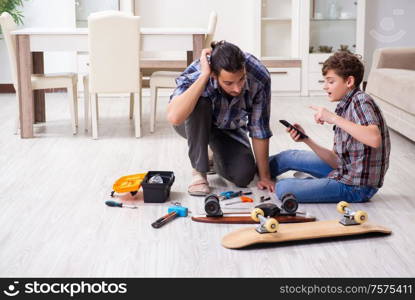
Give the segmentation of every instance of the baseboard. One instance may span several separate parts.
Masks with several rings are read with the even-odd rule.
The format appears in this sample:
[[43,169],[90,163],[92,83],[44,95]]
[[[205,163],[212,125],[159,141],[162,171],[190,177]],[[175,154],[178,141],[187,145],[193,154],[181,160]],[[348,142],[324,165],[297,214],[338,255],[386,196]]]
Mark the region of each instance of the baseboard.
[[15,93],[15,90],[13,84],[0,84],[0,93]]

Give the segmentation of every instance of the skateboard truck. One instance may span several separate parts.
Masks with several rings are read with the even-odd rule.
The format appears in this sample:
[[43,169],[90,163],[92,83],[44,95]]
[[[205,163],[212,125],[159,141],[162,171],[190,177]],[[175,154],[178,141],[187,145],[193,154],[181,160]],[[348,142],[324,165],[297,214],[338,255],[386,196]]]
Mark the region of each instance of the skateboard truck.
[[277,231],[279,226],[279,225],[278,221],[274,218],[266,217],[264,217],[264,211],[260,208],[255,208],[251,213],[251,217],[254,221],[258,222],[259,221],[260,222],[256,229],[257,232],[262,234],[263,233],[272,233]]
[[357,211],[353,211],[348,207],[349,203],[345,201],[342,201],[337,204],[336,208],[339,213],[343,214],[343,216],[339,222],[341,224],[345,226],[355,225],[359,225],[362,224],[367,221],[368,217],[367,213],[364,211],[359,210]]

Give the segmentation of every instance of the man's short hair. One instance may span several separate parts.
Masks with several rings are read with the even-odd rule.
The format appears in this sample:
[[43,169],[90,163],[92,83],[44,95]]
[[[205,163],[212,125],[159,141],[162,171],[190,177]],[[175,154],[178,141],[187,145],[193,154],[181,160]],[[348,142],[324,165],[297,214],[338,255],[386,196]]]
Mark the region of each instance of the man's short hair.
[[241,70],[245,67],[245,63],[246,59],[244,54],[239,47],[231,43],[224,41],[218,41],[220,42],[213,41],[211,44],[212,52],[210,58],[210,66],[213,73],[218,76],[223,69],[228,72],[234,73]]
[[322,73],[324,77],[329,70],[333,70],[336,74],[346,80],[349,76],[353,76],[355,80],[355,87],[359,86],[363,79],[364,71],[364,66],[358,56],[347,51],[338,51],[328,58],[324,63],[322,69]]

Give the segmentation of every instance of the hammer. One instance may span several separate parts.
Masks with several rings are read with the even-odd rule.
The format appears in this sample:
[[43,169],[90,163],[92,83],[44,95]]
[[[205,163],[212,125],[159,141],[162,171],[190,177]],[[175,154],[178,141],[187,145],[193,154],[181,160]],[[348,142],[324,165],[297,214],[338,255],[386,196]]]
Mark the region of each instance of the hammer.
[[168,208],[168,214],[158,219],[154,222],[151,224],[153,228],[159,228],[170,221],[178,217],[186,217],[188,214],[188,208],[177,205]]

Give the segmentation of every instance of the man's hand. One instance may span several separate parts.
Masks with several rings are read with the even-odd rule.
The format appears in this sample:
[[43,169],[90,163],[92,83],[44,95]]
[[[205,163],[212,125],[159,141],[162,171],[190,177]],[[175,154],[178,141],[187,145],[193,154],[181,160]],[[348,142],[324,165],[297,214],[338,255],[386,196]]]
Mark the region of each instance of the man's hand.
[[202,50],[200,59],[201,73],[202,76],[210,76],[211,72],[211,70],[209,62],[207,58],[207,55],[211,55],[212,50],[211,48],[207,48]]
[[314,118],[317,124],[324,124],[325,122],[329,124],[334,124],[337,118],[337,115],[327,110],[326,108],[312,105],[309,107],[317,112],[314,114]]
[[269,189],[267,190],[274,193],[275,183],[273,180],[269,179],[260,179],[257,183],[257,187],[262,190],[265,189]]
[[[289,127],[285,130],[288,132],[289,132],[292,139],[297,142],[302,142],[305,140],[300,137],[300,133],[296,130],[292,128]],[[304,130],[299,124],[295,123],[292,125],[303,133],[306,134]]]

